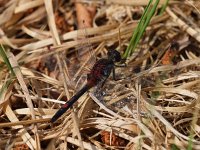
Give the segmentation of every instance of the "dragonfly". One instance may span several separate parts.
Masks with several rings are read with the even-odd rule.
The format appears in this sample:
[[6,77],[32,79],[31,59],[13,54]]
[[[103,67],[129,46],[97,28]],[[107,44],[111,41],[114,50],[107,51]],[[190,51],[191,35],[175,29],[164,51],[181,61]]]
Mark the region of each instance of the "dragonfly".
[[93,87],[99,84],[100,83],[102,83],[101,87],[102,86],[103,86],[109,76],[110,76],[111,72],[113,73],[113,77],[116,81],[115,74],[115,63],[119,62],[121,61],[121,57],[120,52],[119,52],[116,50],[109,50],[107,54],[107,58],[103,58],[98,60],[94,65],[91,70],[89,74],[87,74],[87,80],[86,84],[82,87],[80,91],[78,91],[74,96],[73,95],[69,101],[68,101],[63,105],[61,107],[54,115],[51,119],[52,124],[53,123],[60,117],[70,108],[71,108],[76,101],[86,92]]

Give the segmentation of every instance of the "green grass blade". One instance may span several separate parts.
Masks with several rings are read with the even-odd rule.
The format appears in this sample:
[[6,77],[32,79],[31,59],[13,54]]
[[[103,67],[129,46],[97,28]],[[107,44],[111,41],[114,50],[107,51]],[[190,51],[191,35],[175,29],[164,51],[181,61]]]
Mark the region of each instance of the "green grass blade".
[[135,45],[136,45],[135,41],[137,37],[138,32],[139,32],[141,27],[143,26],[145,19],[146,16],[150,8],[151,3],[152,5],[152,0],[150,0],[146,8],[145,9],[143,14],[136,28],[133,32],[133,34],[131,38],[130,42],[125,52],[122,57],[122,58],[126,58],[130,56],[131,54],[131,50],[134,49]]
[[4,61],[11,73],[11,76],[15,76],[14,70],[13,69],[6,54],[5,51],[4,47],[3,46],[2,44],[0,47],[0,55]]
[[13,81],[14,80],[9,80],[7,81],[3,84],[1,89],[0,90],[0,99],[3,100],[4,98],[3,94],[4,96],[8,88]]
[[159,13],[159,15],[162,15],[168,5],[169,1],[170,0],[166,0],[165,5],[164,3]]
[[133,33],[132,37],[128,46],[122,57],[123,59],[127,59],[134,51],[141,38],[151,19],[155,13],[156,11],[156,9],[160,1],[161,0],[156,0],[156,1],[151,9],[152,0],[150,0],[146,8],[145,9],[145,10],[137,26]]
[[15,77],[15,74],[13,69],[5,52],[5,50],[2,44],[0,47],[0,55],[2,58],[4,62],[5,63],[0,64],[1,69],[2,71],[2,69],[5,65],[9,68],[7,69],[10,70],[11,74],[11,79],[9,79],[4,83],[3,84],[1,89],[0,90],[0,99],[4,99],[4,96],[8,88],[11,84],[13,81],[13,77]]
[[[145,23],[144,24],[141,28],[140,32],[139,32],[137,40],[136,38],[136,43],[139,43],[139,39],[140,40],[142,36],[145,31],[145,30],[147,27],[149,23],[155,12],[160,0],[157,0],[150,11],[145,19]],[[136,47],[135,45],[134,50]]]

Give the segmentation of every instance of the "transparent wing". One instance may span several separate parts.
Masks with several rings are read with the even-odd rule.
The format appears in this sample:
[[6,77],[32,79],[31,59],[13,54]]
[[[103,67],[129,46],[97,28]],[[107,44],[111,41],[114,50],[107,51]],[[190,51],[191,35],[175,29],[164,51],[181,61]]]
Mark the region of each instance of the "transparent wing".
[[93,66],[96,61],[95,51],[89,39],[90,36],[89,35],[88,30],[85,25],[85,27],[82,29],[77,30],[77,40],[79,44],[75,47],[76,52],[77,56],[76,55],[78,62],[77,64],[76,62],[76,66],[77,68],[75,72],[73,77],[73,81],[76,81],[76,86],[80,85],[79,84],[83,85],[81,84],[86,81],[87,77],[87,73],[88,74],[90,70]]

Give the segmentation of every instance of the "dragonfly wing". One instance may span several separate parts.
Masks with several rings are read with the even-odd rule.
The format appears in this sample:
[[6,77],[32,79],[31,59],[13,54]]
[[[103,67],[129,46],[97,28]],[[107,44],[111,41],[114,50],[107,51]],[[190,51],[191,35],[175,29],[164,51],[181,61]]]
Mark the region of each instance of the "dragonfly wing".
[[95,52],[89,39],[89,35],[88,30],[85,26],[85,28],[77,30],[77,40],[79,44],[76,47],[76,51],[79,64],[79,68],[76,72],[73,79],[80,82],[83,81],[85,81],[86,78],[87,77],[82,75],[87,75],[90,70],[96,61]]

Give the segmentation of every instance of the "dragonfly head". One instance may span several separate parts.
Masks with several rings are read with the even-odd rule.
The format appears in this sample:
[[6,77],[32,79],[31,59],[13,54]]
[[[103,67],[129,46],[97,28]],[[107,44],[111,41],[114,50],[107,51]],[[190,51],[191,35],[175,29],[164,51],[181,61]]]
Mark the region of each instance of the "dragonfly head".
[[107,54],[109,59],[110,59],[114,62],[120,62],[121,61],[121,57],[120,53],[116,50],[109,50]]

